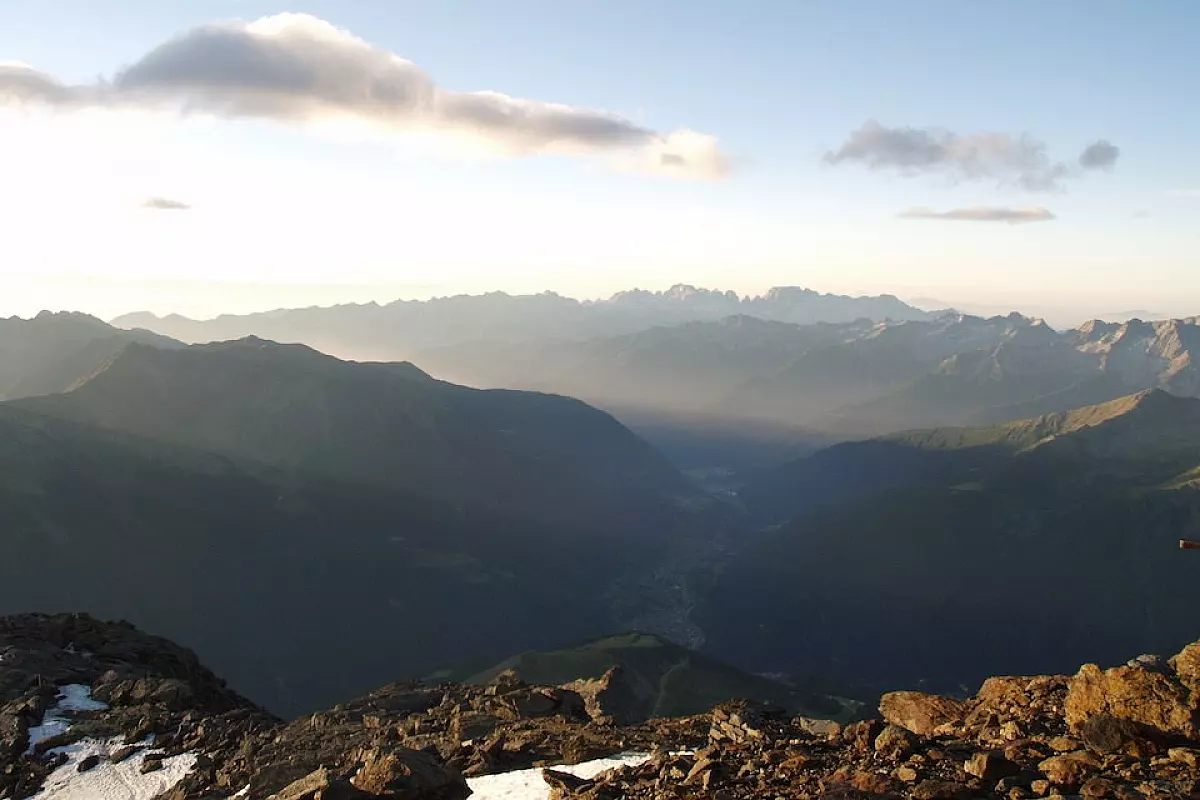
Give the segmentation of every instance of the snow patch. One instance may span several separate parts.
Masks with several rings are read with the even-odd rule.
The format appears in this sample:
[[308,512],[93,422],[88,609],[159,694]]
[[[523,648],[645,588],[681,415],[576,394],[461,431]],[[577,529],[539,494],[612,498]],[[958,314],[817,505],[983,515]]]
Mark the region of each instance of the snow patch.
[[[471,800],[546,800],[549,796],[549,788],[542,776],[541,767],[467,779],[468,784],[472,791]],[[649,760],[650,754],[632,752],[573,765],[553,766],[549,768],[583,778],[590,779],[605,771],[616,768],[637,766]]]
[[[120,738],[105,741],[84,740],[66,747],[52,749],[51,753],[66,753],[68,760],[47,777],[41,790],[32,800],[150,800],[171,789],[189,773],[196,761],[196,753],[186,753],[162,760],[162,769],[144,774],[140,772],[147,755],[160,751],[142,750],[116,765],[110,761],[111,754],[124,745]],[[80,762],[93,755],[100,757],[100,764],[81,774],[77,769]]]
[[26,754],[32,754],[37,744],[67,731],[70,725],[69,714],[107,710],[109,705],[91,698],[91,687],[81,684],[69,684],[61,687],[57,696],[57,703],[45,712],[41,724],[31,727],[28,734],[29,742]]

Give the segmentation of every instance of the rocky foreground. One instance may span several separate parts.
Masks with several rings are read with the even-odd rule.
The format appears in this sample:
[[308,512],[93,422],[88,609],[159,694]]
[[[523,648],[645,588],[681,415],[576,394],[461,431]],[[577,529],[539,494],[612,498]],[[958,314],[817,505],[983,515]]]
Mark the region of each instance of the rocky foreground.
[[1200,798],[1200,641],[1168,661],[1146,656],[1110,670],[1086,665],[1074,676],[1002,677],[989,680],[967,701],[906,691],[883,696],[879,718],[848,724],[794,717],[742,702],[722,705],[708,714],[673,720],[638,720],[619,672],[558,687],[530,686],[502,673],[490,686],[394,684],[330,710],[288,722],[275,718],[230,690],[187,650],[119,623],[102,623],[85,616],[26,616],[0,618],[0,798],[53,797],[73,780],[124,764],[127,775],[179,774],[157,794],[171,800],[215,800],[219,798],[460,800],[470,793],[466,777],[585,761],[632,750],[653,755],[644,763],[584,779],[545,769],[546,797],[609,800],[620,798],[1027,798],[1060,795],[1091,798]]

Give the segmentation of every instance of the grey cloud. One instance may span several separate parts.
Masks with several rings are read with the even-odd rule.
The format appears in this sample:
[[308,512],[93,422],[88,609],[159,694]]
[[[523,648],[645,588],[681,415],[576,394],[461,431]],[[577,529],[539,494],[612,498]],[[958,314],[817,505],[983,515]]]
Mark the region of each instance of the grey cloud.
[[185,202],[169,198],[154,196],[146,199],[142,204],[143,208],[158,210],[190,210],[192,206]]
[[1112,170],[1120,154],[1120,148],[1105,140],[1099,140],[1086,147],[1079,158],[1080,165],[1085,169],[1097,169]]
[[[1075,176],[1068,164],[1051,160],[1043,143],[1030,137],[991,132],[961,134],[934,128],[888,127],[874,120],[870,120],[851,134],[839,149],[826,154],[824,159],[828,164],[860,163],[873,170],[895,170],[906,176],[941,174],[957,181],[992,180],[999,184],[1016,186],[1029,191],[1057,191],[1062,189],[1065,180]],[[1097,142],[1108,147],[1114,147],[1106,142]]]
[[901,218],[986,222],[999,222],[1009,224],[1016,224],[1054,220],[1056,216],[1045,207],[1033,206],[1031,207],[976,207],[956,209],[940,212],[924,208],[914,208],[899,214]]
[[[49,105],[108,105],[179,109],[226,118],[257,118],[292,123],[348,118],[392,132],[441,132],[474,138],[494,148],[516,153],[557,152],[584,154],[623,154],[640,149],[647,170],[670,165],[672,173],[718,178],[728,164],[713,138],[686,131],[663,133],[645,128],[620,115],[605,111],[513,97],[492,91],[465,92],[442,89],[415,64],[307,14],[284,14],[250,23],[223,23],[196,27],[164,43],[115,76],[111,84],[71,88],[29,68],[0,70],[0,102],[38,102]],[[687,153],[677,152],[676,138],[686,135]],[[675,159],[668,165],[657,156],[670,148]]]
[[56,106],[68,105],[81,99],[82,92],[62,84],[49,75],[22,64],[0,64],[0,104],[37,103]]

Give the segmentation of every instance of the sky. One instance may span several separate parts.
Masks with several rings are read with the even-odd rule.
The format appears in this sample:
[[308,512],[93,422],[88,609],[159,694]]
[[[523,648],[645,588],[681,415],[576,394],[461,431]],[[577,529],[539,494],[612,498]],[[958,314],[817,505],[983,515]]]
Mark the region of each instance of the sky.
[[109,317],[136,309],[204,317],[226,312],[502,290],[596,297],[633,287],[661,289],[680,282],[753,294],[779,284],[847,294],[890,293],[931,304],[1084,316],[1138,309],[1173,315],[1200,313],[1200,107],[1193,100],[1200,50],[1192,46],[1200,7],[1189,0],[1031,2],[715,0],[512,0],[502,3],[455,0],[316,0],[300,5],[254,0],[0,0],[0,316],[71,308]]

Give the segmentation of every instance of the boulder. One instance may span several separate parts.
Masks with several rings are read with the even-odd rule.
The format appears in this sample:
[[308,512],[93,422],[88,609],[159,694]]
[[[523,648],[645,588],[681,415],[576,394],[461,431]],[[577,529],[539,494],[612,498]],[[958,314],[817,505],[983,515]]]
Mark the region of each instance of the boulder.
[[0,761],[5,762],[14,759],[28,747],[28,720],[24,717],[16,714],[0,713]]
[[1161,748],[1152,733],[1143,726],[1130,720],[1116,717],[1106,714],[1099,714],[1083,721],[1079,728],[1080,738],[1087,748],[1097,753],[1110,754],[1121,753],[1137,757],[1148,757],[1160,752]]
[[1161,734],[1196,739],[1200,734],[1200,696],[1195,695],[1171,673],[1140,665],[1126,665],[1104,670],[1093,664],[1083,666],[1071,681],[1064,706],[1065,720],[1072,730],[1079,733],[1088,720],[1103,715],[1131,721]]
[[370,749],[358,754],[359,766],[350,781],[353,786],[367,794],[399,800],[464,800],[471,792],[461,774],[446,767],[429,753],[401,748],[385,750]]
[[1092,754],[1086,751],[1078,751],[1051,757],[1041,762],[1037,767],[1052,785],[1069,787],[1080,785],[1100,767],[1100,761]]
[[1005,757],[994,753],[981,752],[975,754],[964,763],[963,770],[969,774],[986,781],[994,781],[1017,774],[1020,770],[1020,766]]
[[628,673],[619,666],[614,666],[598,678],[577,680],[563,685],[563,689],[577,694],[582,697],[587,714],[595,722],[611,725],[625,725],[646,721],[653,714],[653,695],[632,680]]
[[1193,690],[1200,689],[1200,640],[1187,646],[1178,654],[1171,659],[1169,663],[1182,681],[1193,685]]
[[272,800],[361,800],[370,797],[343,780],[336,778],[326,768],[320,768],[289,785],[279,792],[272,796]]
[[892,760],[901,760],[913,752],[919,744],[919,740],[916,735],[906,729],[890,723],[874,740],[874,749],[877,755]]
[[964,800],[971,797],[972,793],[968,787],[959,783],[929,779],[921,782],[912,791],[910,796],[915,800]]
[[886,721],[921,736],[932,736],[940,728],[961,723],[966,714],[966,705],[960,701],[945,697],[912,691],[899,691],[885,694],[881,698],[879,710]]

